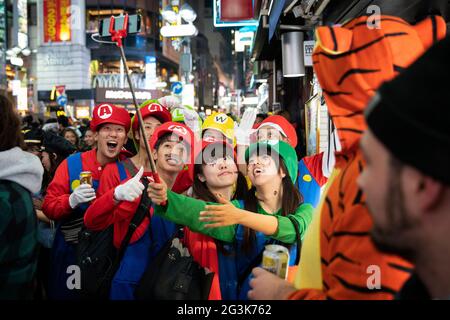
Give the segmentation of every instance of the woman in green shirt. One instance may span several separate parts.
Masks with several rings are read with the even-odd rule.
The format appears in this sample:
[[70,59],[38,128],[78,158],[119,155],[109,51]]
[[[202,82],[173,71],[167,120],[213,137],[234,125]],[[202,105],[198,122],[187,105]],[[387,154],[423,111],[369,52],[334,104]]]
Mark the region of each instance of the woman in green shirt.
[[[313,207],[308,204],[302,204],[301,196],[294,185],[298,174],[297,157],[294,149],[287,143],[280,141],[267,141],[250,145],[246,152],[245,156],[248,166],[248,174],[253,186],[244,200],[227,201],[218,195],[222,206],[176,194],[168,190],[164,183],[158,184],[149,184],[148,195],[156,206],[154,212],[176,223],[188,226],[192,231],[199,232],[228,243],[235,251],[233,255],[223,256],[219,254],[219,264],[222,295],[225,299],[246,299],[249,279],[246,273],[248,268],[264,249],[265,245],[275,240],[290,245],[294,249],[296,241],[296,234],[294,225],[288,216],[295,218],[302,238],[312,218]],[[295,250],[291,251],[291,264],[295,259]],[[165,206],[160,206],[164,201],[168,201]]]

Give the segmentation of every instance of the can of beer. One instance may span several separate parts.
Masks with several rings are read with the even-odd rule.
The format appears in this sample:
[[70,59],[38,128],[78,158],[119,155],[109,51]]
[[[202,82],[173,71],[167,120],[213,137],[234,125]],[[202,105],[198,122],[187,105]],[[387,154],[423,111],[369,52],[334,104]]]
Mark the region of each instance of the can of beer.
[[88,184],[92,186],[93,185],[92,180],[92,173],[89,171],[85,171],[81,172],[79,178],[80,182],[80,186],[82,184]]
[[263,253],[262,264],[262,268],[278,276],[283,279],[287,279],[288,274],[289,252],[287,248],[283,246],[279,245],[266,245]]

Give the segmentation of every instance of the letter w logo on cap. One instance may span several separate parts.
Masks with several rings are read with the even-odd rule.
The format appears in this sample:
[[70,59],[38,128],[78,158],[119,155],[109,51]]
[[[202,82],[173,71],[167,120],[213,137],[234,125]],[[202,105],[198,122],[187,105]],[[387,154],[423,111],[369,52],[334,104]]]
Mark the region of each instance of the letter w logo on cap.
[[217,123],[224,124],[227,120],[228,118],[229,117],[223,114],[219,114],[214,117],[214,121]]
[[113,111],[111,106],[107,104],[102,104],[98,109],[97,113],[99,118],[103,119],[107,119],[110,117],[111,117]]
[[172,125],[168,127],[168,129],[174,132],[178,132],[180,135],[185,136],[186,136],[188,132],[187,132],[186,128],[185,128],[181,126]]

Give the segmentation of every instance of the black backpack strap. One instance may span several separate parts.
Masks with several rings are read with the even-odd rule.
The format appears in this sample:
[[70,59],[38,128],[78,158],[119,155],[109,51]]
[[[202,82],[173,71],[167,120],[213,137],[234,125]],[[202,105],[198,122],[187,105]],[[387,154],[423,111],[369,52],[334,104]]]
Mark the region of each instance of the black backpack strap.
[[122,163],[125,168],[130,174],[133,177],[137,174],[138,170],[134,165],[130,159],[128,158],[126,158],[126,159],[122,161]]
[[297,266],[300,260],[301,250],[302,245],[301,236],[299,229],[298,222],[298,221],[291,215],[286,216],[290,219],[294,227],[296,234],[297,250],[296,261],[295,263]]

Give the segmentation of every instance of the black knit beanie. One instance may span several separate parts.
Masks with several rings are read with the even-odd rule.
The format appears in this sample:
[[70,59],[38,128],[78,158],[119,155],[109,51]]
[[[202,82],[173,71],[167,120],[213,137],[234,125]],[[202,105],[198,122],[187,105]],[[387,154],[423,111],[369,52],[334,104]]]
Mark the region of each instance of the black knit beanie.
[[394,79],[382,85],[366,110],[366,118],[369,128],[381,143],[397,158],[403,162],[416,168],[425,174],[450,186],[450,38],[448,37],[435,45],[407,69]]

